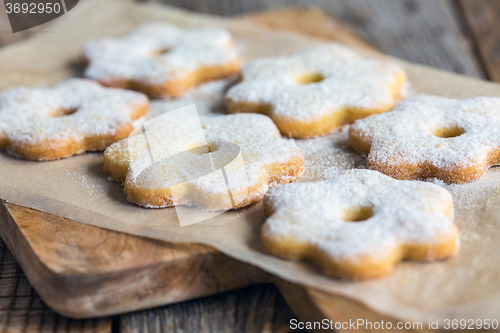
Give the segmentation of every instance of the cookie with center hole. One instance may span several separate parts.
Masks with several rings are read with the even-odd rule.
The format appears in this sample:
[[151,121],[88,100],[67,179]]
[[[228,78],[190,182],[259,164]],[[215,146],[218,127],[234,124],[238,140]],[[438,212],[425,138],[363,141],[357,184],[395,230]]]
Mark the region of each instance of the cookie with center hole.
[[404,259],[429,261],[447,258],[457,253],[459,246],[459,235],[457,227],[453,222],[454,217],[452,196],[447,190],[435,184],[420,182],[395,180],[375,171],[358,169],[348,171],[329,181],[286,184],[270,190],[264,199],[265,211],[268,216],[261,233],[264,247],[273,255],[286,258],[310,260],[320,265],[326,274],[336,277],[358,280],[383,276],[393,269],[396,263]]
[[128,200],[143,207],[158,208],[177,206],[191,206],[210,211],[217,211],[243,207],[261,199],[270,187],[295,180],[304,171],[304,162],[302,152],[294,143],[282,138],[276,127],[268,117],[255,114],[247,114],[199,117],[199,121],[191,121],[180,114],[175,117],[169,117],[167,121],[153,119],[136,134],[109,147],[104,154],[104,169],[114,181],[123,182],[124,190]]
[[229,111],[233,113],[245,112],[262,113],[270,116],[284,136],[299,138],[308,138],[330,133],[334,129],[370,115],[390,111],[404,93],[406,85],[406,75],[402,68],[390,62],[363,58],[351,50],[338,46],[324,46],[297,55],[258,59],[244,67],[242,74],[242,82],[231,88],[226,95],[226,104]]
[[357,151],[368,155],[367,168],[378,171],[397,179],[421,180],[436,178],[448,183],[464,183],[476,180],[482,177],[489,167],[500,164],[500,97],[482,97],[459,100],[427,95],[420,95],[408,99],[402,102],[391,112],[359,120],[349,127],[349,144]]
[[71,79],[52,88],[13,88],[0,93],[0,149],[17,158],[42,161],[62,158],[89,151],[103,150],[113,143],[127,137],[133,130],[133,120],[141,117],[147,113],[149,102],[148,97],[141,93],[119,89],[102,87],[94,81],[82,79]]
[[84,48],[84,55],[88,64],[84,75],[107,86],[131,89],[140,91],[152,97],[173,97],[180,96],[193,87],[207,81],[224,78],[239,73],[240,69],[240,61],[229,32],[222,28],[210,27],[191,29],[182,29],[173,25],[158,22],[144,24],[124,37],[115,39],[108,38],[88,42]]

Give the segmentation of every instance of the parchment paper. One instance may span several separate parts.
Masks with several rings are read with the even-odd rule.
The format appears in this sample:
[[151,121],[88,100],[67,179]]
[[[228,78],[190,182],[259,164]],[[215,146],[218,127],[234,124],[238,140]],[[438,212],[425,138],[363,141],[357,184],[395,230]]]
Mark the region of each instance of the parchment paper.
[[[103,161],[101,153],[91,153],[52,162],[33,162],[14,159],[2,153],[0,157],[0,197],[12,203],[36,209],[85,223],[110,229],[172,242],[192,242],[208,244],[230,256],[259,267],[284,279],[357,300],[379,312],[403,320],[426,322],[430,319],[500,319],[500,242],[496,239],[500,229],[499,209],[500,205],[500,168],[493,168],[480,180],[471,184],[446,186],[454,196],[456,211],[456,222],[461,231],[462,248],[459,256],[442,262],[428,263],[403,262],[399,264],[394,272],[383,278],[361,282],[348,282],[326,277],[313,265],[279,259],[266,254],[261,246],[259,234],[264,217],[260,203],[235,211],[231,211],[201,223],[181,228],[177,220],[174,209],[144,209],[128,202],[119,184],[107,181],[107,176],[102,172]],[[272,31],[244,22],[190,14],[169,7],[98,1],[85,1],[55,23],[50,29],[57,33],[43,33],[25,42],[7,47],[0,54],[0,89],[15,85],[50,85],[71,76],[78,75],[77,62],[84,42],[92,38],[122,35],[144,21],[163,20],[183,26],[217,25],[226,27],[233,34],[244,61],[257,57],[293,53],[307,49],[319,42],[311,38],[307,39],[291,34]],[[400,62],[406,69],[414,91],[459,98],[483,95],[500,96],[500,85],[493,84],[407,63]],[[338,172],[347,167],[353,152],[344,146],[335,156],[348,162],[338,164]],[[183,102],[159,102],[159,107],[166,108],[193,101],[188,98]]]

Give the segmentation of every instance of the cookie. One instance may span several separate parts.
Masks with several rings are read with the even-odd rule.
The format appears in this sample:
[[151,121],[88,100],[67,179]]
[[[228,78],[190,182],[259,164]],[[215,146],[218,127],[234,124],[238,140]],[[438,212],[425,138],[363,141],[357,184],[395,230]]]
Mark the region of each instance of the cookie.
[[52,160],[70,156],[88,151],[103,150],[113,143],[127,137],[133,129],[132,121],[146,114],[148,109],[148,98],[141,93],[111,88],[105,88],[92,81],[83,79],[71,79],[50,89],[34,88],[14,88],[0,93],[0,149],[5,150],[14,157],[31,160]]
[[262,113],[271,117],[283,135],[298,138],[308,138],[329,133],[336,128],[372,114],[390,111],[404,92],[406,77],[402,68],[384,61],[362,58],[352,51],[341,47],[325,46],[301,54],[285,57],[257,59],[242,70],[242,82],[231,88],[226,95],[226,104],[229,112],[249,112]]
[[420,180],[436,178],[448,183],[463,183],[476,180],[483,176],[489,167],[500,163],[500,98],[483,97],[460,100],[424,95],[420,95],[408,99],[399,104],[393,111],[385,114],[372,116],[358,121],[351,125],[349,133],[350,144],[355,150],[368,155],[367,168],[379,171],[396,179]]
[[380,173],[369,170],[350,170],[329,181],[289,184],[277,187],[269,191],[264,200],[265,207],[268,218],[262,228],[262,241],[266,249],[273,255],[294,259],[307,259],[318,263],[328,275],[342,278],[358,280],[382,276],[392,270],[396,263],[402,259],[421,260],[434,260],[446,258],[457,253],[459,246],[459,237],[457,228],[453,222],[454,217],[452,195],[445,189],[431,183],[395,180]]
[[[129,201],[145,207],[157,208],[181,205],[193,206],[212,211],[243,207],[261,199],[270,187],[296,179],[304,169],[303,155],[297,146],[281,137],[276,127],[268,117],[255,114],[211,116],[200,117],[201,125],[178,117],[170,117],[169,121],[159,122],[154,119],[138,134],[111,146],[104,152],[105,170],[113,181],[124,182],[124,191]],[[229,188],[230,196],[226,196]]]
[[128,35],[118,39],[105,39],[88,42],[83,51],[88,64],[84,76],[99,81],[102,85],[137,90],[145,93],[151,97],[179,96],[200,83],[229,76],[240,72],[240,62],[230,34],[225,29],[213,27],[183,30],[175,26],[163,23],[149,23],[139,27]]

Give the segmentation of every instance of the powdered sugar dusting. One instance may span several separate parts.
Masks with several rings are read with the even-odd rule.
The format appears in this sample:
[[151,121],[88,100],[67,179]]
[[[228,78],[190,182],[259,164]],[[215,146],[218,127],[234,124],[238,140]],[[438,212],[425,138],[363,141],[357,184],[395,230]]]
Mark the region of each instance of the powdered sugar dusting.
[[[213,165],[224,166],[236,156],[238,156],[231,165],[225,166],[229,179],[231,191],[237,192],[251,188],[250,198],[254,201],[262,196],[272,184],[265,180],[269,178],[267,169],[277,163],[288,163],[294,159],[302,160],[302,154],[299,148],[292,142],[282,139],[276,127],[268,117],[256,114],[240,114],[220,116],[200,117],[203,133],[212,153],[210,159],[204,152],[181,156],[186,162],[172,169],[170,161],[152,166],[146,143],[141,135],[132,136],[125,145],[122,141],[108,148],[106,154],[111,163],[130,154],[131,160],[125,183],[131,186],[148,189],[164,188],[188,179],[205,197],[214,196],[227,192],[226,183],[220,181],[220,175],[216,172],[206,175]],[[196,128],[189,128],[186,122],[180,118],[160,125],[153,124],[146,129],[149,143],[154,142],[155,149],[153,153],[156,161],[163,160],[170,156],[203,145],[203,138],[198,135],[188,135],[197,132]],[[191,198],[186,198],[176,204],[192,205]],[[239,154],[233,151],[235,146],[227,143],[237,144],[241,150]],[[280,177],[287,181],[291,181],[287,173],[283,173]],[[242,166],[245,173],[239,174],[235,170]]]
[[200,67],[220,65],[238,60],[238,56],[232,45],[232,39],[230,35],[225,29],[213,27],[183,30],[173,25],[162,23],[151,23],[142,25],[125,37],[118,39],[105,39],[88,42],[85,46],[85,55],[90,63],[84,74],[88,77],[103,82],[112,82],[116,80],[128,79],[154,83],[160,83],[173,79],[183,78]]
[[[323,253],[335,260],[349,259],[355,261],[362,256],[369,256],[375,258],[382,258],[402,244],[437,244],[444,238],[453,236],[456,232],[456,227],[453,222],[453,214],[448,214],[447,210],[452,204],[452,198],[449,192],[442,188],[430,183],[410,181],[398,181],[377,172],[368,170],[350,170],[331,180],[327,181],[281,185],[269,191],[265,198],[265,203],[274,212],[266,221],[266,237],[294,240],[315,246]],[[373,212],[373,216],[362,222],[345,222],[344,212],[360,207],[369,207]]]
[[[462,100],[458,100],[426,95],[420,95],[408,99],[400,103],[393,111],[359,120],[352,125],[351,131],[371,145],[368,157],[369,163],[376,164],[385,164],[395,169],[402,168],[401,164],[420,165],[425,164],[451,173],[457,170],[475,168],[477,173],[476,177],[484,173],[491,163],[489,155],[494,151],[500,149],[500,98],[490,97],[481,97]],[[439,137],[439,133],[445,131],[451,131],[450,137]]]
[[[0,143],[4,140],[8,140],[12,144],[18,144],[71,139],[77,141],[89,136],[112,134],[123,125],[132,123],[137,108],[148,106],[148,100],[146,96],[140,93],[119,89],[105,88],[92,81],[83,79],[71,79],[51,89],[31,88],[14,88],[0,93]],[[58,116],[59,112],[69,112],[73,113],[66,115]]]
[[[323,46],[304,53],[287,57],[279,57],[258,59],[243,68],[243,81],[228,91],[227,98],[236,101],[271,104],[275,115],[285,119],[289,119],[306,121],[321,117],[341,108],[366,108],[375,109],[388,105],[392,105],[395,99],[388,86],[394,83],[398,76],[404,76],[403,70],[398,66],[379,60],[364,59],[349,49],[339,46]],[[323,77],[323,81],[307,84],[300,84],[296,82],[296,76],[318,74]]]

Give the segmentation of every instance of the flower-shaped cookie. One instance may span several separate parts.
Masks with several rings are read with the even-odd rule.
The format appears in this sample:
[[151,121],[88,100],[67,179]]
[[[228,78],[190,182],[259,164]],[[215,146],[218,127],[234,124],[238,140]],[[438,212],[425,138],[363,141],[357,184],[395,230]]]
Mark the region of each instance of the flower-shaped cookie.
[[207,210],[214,211],[242,207],[261,199],[270,187],[296,179],[304,169],[303,154],[297,146],[281,137],[277,128],[268,117],[255,114],[241,115],[233,115],[200,117],[201,123],[188,121],[181,115],[177,117],[171,117],[165,122],[153,120],[147,123],[140,134],[121,141],[109,147],[104,153],[105,170],[113,181],[124,181],[124,190],[129,200],[142,206],[157,208],[181,205],[194,206]]
[[141,26],[123,38],[117,39],[105,39],[89,42],[85,45],[84,54],[88,62],[88,66],[85,72],[85,76],[97,80],[103,85],[138,90],[147,94],[152,97],[173,96],[179,96],[194,86],[206,81],[222,78],[240,72],[239,58],[233,46],[232,38],[226,30],[216,27],[183,30],[175,26],[163,23],[149,23]]
[[0,93],[0,149],[6,149],[7,153],[16,157],[31,160],[52,160],[90,151],[103,150],[111,144],[127,137],[133,129],[132,121],[146,114],[149,102],[147,97],[141,93],[111,88],[105,88],[90,80],[78,79],[71,79],[51,89],[31,88],[14,88]]
[[313,260],[321,265],[327,274],[348,279],[363,279],[381,276],[392,270],[395,264],[402,259],[423,260],[433,260],[448,257],[456,253],[459,245],[458,231],[454,223],[453,203],[451,194],[441,187],[430,183],[407,181],[398,181],[377,172],[368,170],[350,170],[329,181],[290,184],[277,187],[269,191],[264,200],[266,212],[269,216],[262,229],[263,244],[271,254],[288,258]]
[[463,183],[476,180],[483,176],[489,167],[500,163],[500,98],[483,97],[460,100],[425,95],[421,95],[404,100],[391,112],[356,121],[350,128],[349,135],[350,144],[355,150],[368,155],[367,168],[379,171],[398,179],[418,179],[437,178],[447,183]]
[[405,73],[400,67],[380,60],[363,59],[353,52],[341,47],[325,46],[297,55],[256,60],[243,69],[243,81],[229,90],[226,96],[226,104],[230,112],[253,112],[266,114],[272,118],[282,134],[290,137],[305,138],[326,134],[342,125],[372,114],[384,112],[392,109],[401,95],[406,82]]

